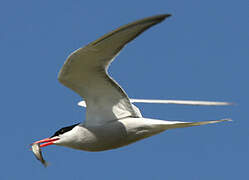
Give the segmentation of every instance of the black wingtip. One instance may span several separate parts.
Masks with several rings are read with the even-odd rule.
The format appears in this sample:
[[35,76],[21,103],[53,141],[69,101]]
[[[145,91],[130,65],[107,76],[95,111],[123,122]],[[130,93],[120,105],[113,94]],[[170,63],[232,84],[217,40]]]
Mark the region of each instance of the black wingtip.
[[160,21],[161,21],[167,18],[173,16],[170,14],[157,14],[159,15],[156,15],[152,16],[146,18],[148,19],[156,19]]
[[173,15],[169,14],[161,14],[153,16],[143,19],[144,20],[152,21],[150,20],[152,20],[156,22],[156,24],[161,22],[167,18],[171,17]]
[[[157,15],[158,19],[164,20],[165,19],[172,16],[171,14],[160,14],[162,15]],[[155,15],[154,17],[156,17]]]
[[172,16],[172,14],[164,14],[162,15],[166,18]]

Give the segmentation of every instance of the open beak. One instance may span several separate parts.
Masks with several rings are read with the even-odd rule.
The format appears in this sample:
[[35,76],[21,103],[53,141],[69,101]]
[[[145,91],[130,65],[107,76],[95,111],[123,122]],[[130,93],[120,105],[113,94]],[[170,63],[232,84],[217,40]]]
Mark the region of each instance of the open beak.
[[[37,141],[31,144],[31,145],[34,144],[40,144],[40,147],[44,147],[49,145],[53,145],[55,143],[53,142],[59,140],[59,138],[45,138],[45,139]],[[44,144],[41,144],[42,143]]]

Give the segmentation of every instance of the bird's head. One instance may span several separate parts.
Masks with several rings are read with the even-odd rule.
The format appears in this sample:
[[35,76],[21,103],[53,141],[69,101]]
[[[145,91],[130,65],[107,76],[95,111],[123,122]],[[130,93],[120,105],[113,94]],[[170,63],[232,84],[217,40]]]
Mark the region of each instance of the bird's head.
[[76,126],[79,124],[80,123],[76,124],[70,126],[64,127],[55,132],[51,137],[40,140],[33,143],[33,144],[37,143],[35,144],[40,144],[40,147],[44,147],[50,145],[56,144],[61,145],[59,144],[63,142],[64,137],[66,137],[66,134],[70,131]]

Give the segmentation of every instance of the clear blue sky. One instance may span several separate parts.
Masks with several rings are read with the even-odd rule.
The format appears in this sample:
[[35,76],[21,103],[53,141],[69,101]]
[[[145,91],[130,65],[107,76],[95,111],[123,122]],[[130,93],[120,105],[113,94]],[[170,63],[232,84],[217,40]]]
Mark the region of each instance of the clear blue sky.
[[[1,26],[0,30],[1,68],[0,74],[1,86],[1,129],[0,134],[1,142],[0,180],[29,179],[71,179],[75,180],[88,179],[105,179],[126,180],[130,179],[157,180],[166,179],[173,180],[186,179],[190,180],[231,179],[247,179],[249,163],[249,112],[248,107],[249,95],[249,21],[248,0],[235,1],[219,0],[201,1],[197,0],[179,1],[172,0],[136,1],[131,0],[121,1],[114,0],[110,1],[86,1],[72,0],[52,1],[48,0],[38,1],[10,1],[1,2],[0,11]],[[71,52],[119,26],[141,18],[162,13],[171,13],[172,17],[149,30],[127,46],[111,66],[110,73],[126,91],[130,97],[145,98],[179,99],[224,101],[235,102],[237,106],[227,107],[193,107],[177,105],[166,105],[138,104],[144,116],[159,119],[193,121],[231,118],[235,121],[206,126],[172,130],[119,149],[103,152],[94,153],[72,150],[67,148],[52,146],[43,149],[44,156],[51,164],[48,168],[44,168],[34,157],[28,145],[34,141],[50,136],[61,127],[67,126],[85,119],[85,111],[75,104],[82,99],[76,94],[57,82],[57,74],[66,58]]]

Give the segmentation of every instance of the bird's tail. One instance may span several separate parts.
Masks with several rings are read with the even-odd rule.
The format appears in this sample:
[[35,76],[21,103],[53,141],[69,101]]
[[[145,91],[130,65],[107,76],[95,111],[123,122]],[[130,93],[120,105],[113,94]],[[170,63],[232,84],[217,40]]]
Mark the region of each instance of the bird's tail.
[[232,119],[222,119],[220,120],[213,120],[209,121],[193,122],[189,122],[173,121],[165,121],[166,123],[164,125],[165,130],[169,129],[182,128],[187,127],[198,126],[202,125],[211,124],[227,121],[232,121]]

